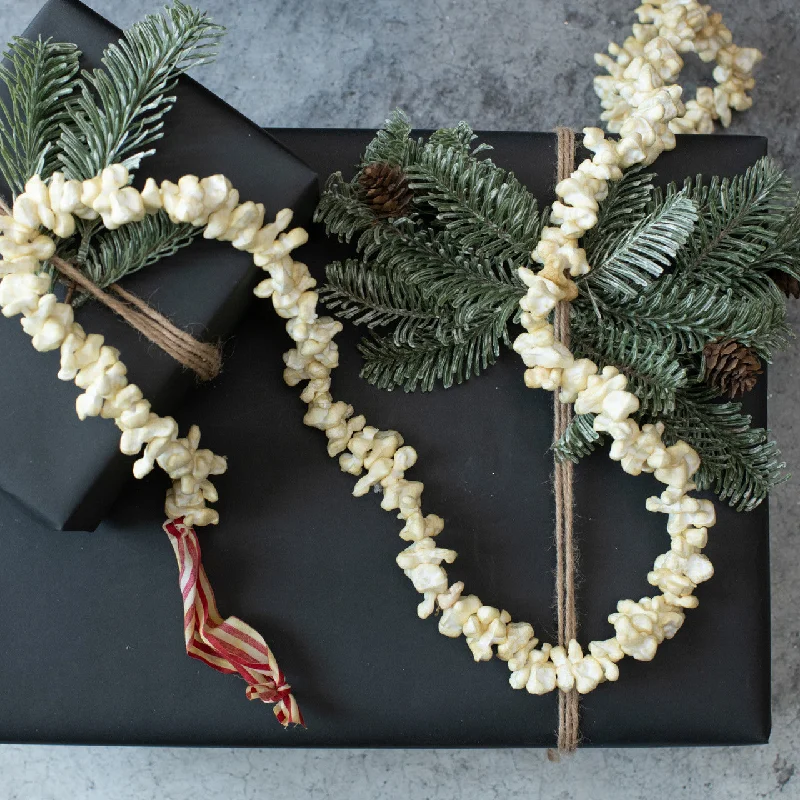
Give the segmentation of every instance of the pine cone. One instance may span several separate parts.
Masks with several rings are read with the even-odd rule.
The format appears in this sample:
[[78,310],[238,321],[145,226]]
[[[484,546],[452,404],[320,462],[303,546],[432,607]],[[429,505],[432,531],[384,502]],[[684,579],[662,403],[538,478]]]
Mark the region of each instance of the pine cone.
[[749,391],[755,386],[758,377],[763,371],[758,357],[747,347],[731,340],[721,340],[707,344],[703,352],[705,359],[705,379],[707,383],[732,399]]
[[800,298],[800,281],[794,277],[781,270],[774,269],[769,271],[768,275],[775,283],[782,292],[788,297]]
[[402,169],[384,162],[376,162],[366,166],[359,177],[359,181],[366,194],[367,202],[377,217],[384,218],[401,217],[411,202],[413,194],[408,185],[407,179]]

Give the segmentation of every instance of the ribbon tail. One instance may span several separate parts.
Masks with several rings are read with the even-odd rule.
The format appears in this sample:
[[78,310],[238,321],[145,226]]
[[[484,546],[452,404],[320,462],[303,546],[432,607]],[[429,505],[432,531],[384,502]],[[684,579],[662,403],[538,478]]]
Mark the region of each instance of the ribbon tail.
[[291,724],[304,725],[302,714],[273,654],[260,633],[234,615],[223,620],[217,609],[214,594],[202,564],[199,541],[193,528],[184,524],[183,518],[165,522],[163,528],[168,535],[177,559],[179,571],[179,583],[184,607],[184,634],[187,654],[220,672],[239,675],[247,682],[246,697],[275,705],[274,714],[284,728]]

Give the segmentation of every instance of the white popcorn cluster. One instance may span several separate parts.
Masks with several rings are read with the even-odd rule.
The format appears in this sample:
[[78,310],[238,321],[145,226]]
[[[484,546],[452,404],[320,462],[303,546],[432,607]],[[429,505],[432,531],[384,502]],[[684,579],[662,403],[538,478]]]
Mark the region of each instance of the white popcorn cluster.
[[638,603],[630,600],[622,600],[617,604],[617,613],[609,615],[609,620],[615,627],[617,641],[623,653],[637,660],[648,661],[654,658],[658,645],[665,639],[671,639],[683,623],[684,617],[682,609],[670,605],[664,596],[657,596],[652,598],[642,598]]
[[[733,43],[731,31],[723,24],[721,15],[696,0],[652,0],[636,9],[639,23],[633,26],[633,33],[620,45],[610,43],[607,54],[597,54],[594,60],[610,74],[594,78],[594,87],[604,109],[602,117],[610,131],[622,134],[655,125],[666,149],[674,148],[674,133],[712,133],[716,119],[726,127],[730,125],[732,110],[742,111],[751,107],[753,99],[746,93],[754,87],[753,68],[763,57],[756,48],[742,48]],[[695,52],[703,62],[717,61],[713,75],[716,87],[699,87],[694,98],[683,105],[679,102],[682,91],[676,82],[684,64],[680,53]],[[667,92],[679,109],[679,114],[669,121],[652,115],[659,103],[653,98]]]
[[[205,504],[218,499],[209,477],[225,472],[225,459],[199,447],[200,430],[194,425],[186,438],[179,438],[176,420],[156,415],[138,387],[128,381],[126,368],[115,348],[105,345],[102,335],[85,333],[81,325],[74,321],[72,306],[60,302],[50,291],[50,279],[41,264],[55,254],[55,241],[43,229],[63,238],[75,233],[75,217],[90,219],[101,217],[106,228],[113,229],[138,220],[163,208],[172,220],[205,227],[204,237],[223,240],[251,253],[257,265],[273,270],[272,282],[280,283],[286,316],[298,301],[303,308],[309,307],[301,292],[289,290],[293,265],[288,253],[308,239],[302,228],[283,233],[292,219],[290,210],[281,211],[274,222],[264,226],[264,205],[239,201],[239,195],[224,176],[216,175],[201,179],[187,174],[176,183],[147,181],[141,193],[129,185],[130,175],[125,167],[116,163],[88,181],[67,180],[56,172],[46,184],[37,174],[26,183],[24,192],[15,199],[11,215],[0,216],[0,306],[5,317],[22,314],[22,326],[36,349],[43,352],[61,349],[60,380],[72,380],[84,391],[75,402],[80,419],[95,415],[114,420],[122,433],[120,447],[123,453],[140,456],[133,466],[136,478],[144,477],[158,464],[173,480],[164,508],[171,519],[183,517],[186,526],[216,524],[219,514]],[[297,325],[305,353],[323,351],[339,323]]]

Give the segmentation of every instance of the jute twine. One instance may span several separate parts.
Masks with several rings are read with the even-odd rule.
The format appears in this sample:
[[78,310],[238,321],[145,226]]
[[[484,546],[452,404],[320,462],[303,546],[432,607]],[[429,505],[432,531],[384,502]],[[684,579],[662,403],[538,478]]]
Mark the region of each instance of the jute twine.
[[[556,558],[556,594],[558,637],[559,645],[565,647],[577,634],[575,586],[576,561],[573,538],[573,463],[567,460],[560,462],[554,460],[555,524]],[[560,755],[575,752],[580,741],[579,716],[579,696],[575,689],[568,692],[559,691],[559,714],[557,751],[548,751],[548,757],[552,760],[558,760]],[[575,134],[571,129],[560,126],[557,130],[557,147],[558,182],[568,178],[574,170],[575,154]],[[554,317],[554,337],[569,349],[570,343],[570,302],[562,301],[556,307]],[[554,422],[553,442],[557,442],[566,430],[572,419],[572,404],[560,402],[557,390],[553,394]]]
[[[49,258],[49,263],[72,283],[67,296],[68,303],[76,286],[80,288],[114,312],[151,342],[181,364],[191,370],[203,381],[211,380],[219,374],[222,366],[221,348],[217,345],[201,342],[176,326],[167,318],[138,297],[115,283],[110,285],[107,292],[103,290],[74,265],[57,256]],[[0,207],[9,216],[13,213],[4,200],[0,200]]]

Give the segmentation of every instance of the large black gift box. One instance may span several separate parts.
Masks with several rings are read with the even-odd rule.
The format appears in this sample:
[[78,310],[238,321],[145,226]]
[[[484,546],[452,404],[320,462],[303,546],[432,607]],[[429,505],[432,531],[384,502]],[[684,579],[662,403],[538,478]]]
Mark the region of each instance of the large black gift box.
[[[305,714],[307,729],[282,730],[264,705],[245,700],[243,681],[216,673],[185,656],[176,564],[162,525],[163,479],[130,487],[95,534],[58,535],[0,497],[0,642],[0,739],[25,742],[310,746],[553,746],[557,717],[556,695],[537,697],[509,688],[507,665],[497,660],[475,664],[464,642],[439,635],[435,619],[420,621],[415,614],[419,597],[396,564],[401,522],[379,508],[379,497],[351,498],[352,482],[325,453],[325,436],[301,424],[305,406],[280,378],[289,337],[267,301],[254,306],[238,330],[225,373],[213,387],[199,387],[179,412],[181,424],[199,423],[208,445],[229,457],[229,473],[219,478],[221,525],[200,533],[205,562],[222,614],[237,614],[260,630],[273,648]],[[412,478],[425,481],[425,507],[447,519],[440,543],[460,553],[449,574],[485,600],[533,623],[540,639],[554,641],[551,468],[552,395],[524,388],[520,358],[506,351],[498,364],[461,387],[411,395],[378,391],[360,380],[356,333],[350,325],[339,338],[342,365],[334,374],[334,396],[354,404],[377,427],[398,429],[420,454]],[[721,503],[707,550],[717,574],[697,591],[700,602],[674,640],[663,643],[652,663],[623,660],[619,682],[603,685],[582,700],[581,723],[585,746],[736,744],[765,742],[770,730],[770,674],[768,520],[766,503],[750,514],[737,514]],[[633,478],[609,461],[606,448],[585,460],[576,470],[577,538],[580,555],[580,640],[611,636],[607,617],[619,599],[653,593],[645,578],[655,556],[669,547],[665,516],[646,512],[645,499],[661,490],[652,476]],[[766,152],[761,137],[681,137],[677,151],[663,155],[655,165],[663,181],[697,173],[734,175]],[[544,203],[552,199],[556,141],[552,134],[486,133],[497,163],[513,169]],[[372,135],[366,131],[280,130],[273,133],[322,175],[352,167]],[[325,262],[345,251],[314,226],[310,243],[297,253],[322,278]],[[766,380],[745,401],[758,426],[767,423]]]
[[[38,354],[16,320],[0,322],[0,376],[0,448],[0,486],[55,529],[93,530],[131,476],[131,460],[119,453],[119,432],[111,422],[96,417],[80,422],[74,410],[78,390],[73,384],[57,381],[59,353]],[[186,173],[206,175],[222,172],[234,182],[242,197],[264,203],[268,219],[284,206],[295,209],[298,225],[308,219],[313,208],[317,182],[314,173],[274,139],[194,81],[184,77],[176,90],[177,104],[167,115],[164,139],[156,143],[157,153],[142,162],[135,185],[141,187],[146,176],[174,180]],[[197,240],[179,253],[122,281],[125,288],[151,303],[177,325],[208,341],[226,339],[252,299],[252,288],[259,272],[248,253],[235,251],[229,244]],[[160,414],[176,414],[181,398],[197,383],[193,375],[105,308],[93,303],[81,308],[75,316],[88,332],[102,333],[121,353],[132,381],[138,384]],[[120,31],[76,0],[49,0],[23,35],[76,43],[83,54],[82,67],[98,68],[104,46],[120,37]]]

